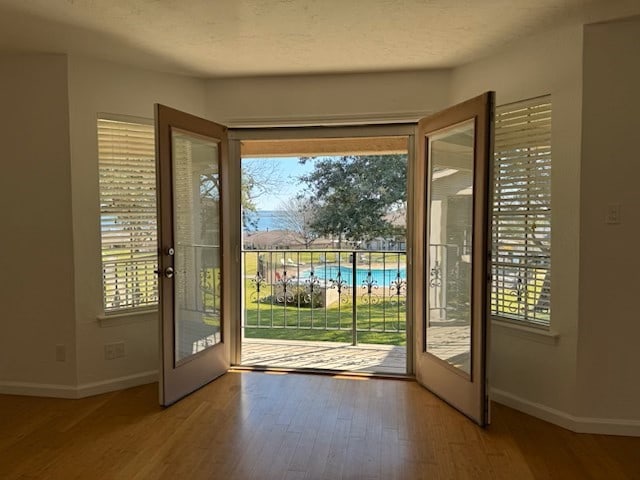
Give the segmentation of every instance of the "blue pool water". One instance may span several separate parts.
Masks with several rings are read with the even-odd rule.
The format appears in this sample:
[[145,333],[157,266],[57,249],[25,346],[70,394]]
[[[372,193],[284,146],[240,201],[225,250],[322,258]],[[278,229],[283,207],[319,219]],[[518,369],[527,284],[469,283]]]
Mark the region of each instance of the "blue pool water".
[[[402,279],[406,280],[406,268],[388,267],[387,269],[356,269],[356,285],[360,287],[367,278],[369,272],[371,272],[372,279],[376,281],[376,285],[381,286],[388,286],[397,278],[398,272]],[[329,265],[319,267],[314,270],[315,275],[321,280],[329,281],[337,279],[339,272],[342,280],[348,285],[352,284],[353,271],[351,266],[343,266]],[[309,278],[312,270],[306,270],[299,275],[303,279]]]

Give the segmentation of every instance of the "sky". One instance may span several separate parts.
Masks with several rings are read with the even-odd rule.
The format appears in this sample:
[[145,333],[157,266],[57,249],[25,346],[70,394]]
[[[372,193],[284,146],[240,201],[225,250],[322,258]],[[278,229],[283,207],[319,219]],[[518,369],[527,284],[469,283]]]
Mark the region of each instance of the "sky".
[[270,158],[242,158],[242,166],[250,169],[252,162],[257,162],[263,165],[266,163],[267,168],[273,167],[276,177],[281,180],[276,188],[273,188],[271,192],[265,194],[255,199],[257,210],[280,210],[281,204],[287,200],[296,196],[303,190],[305,185],[299,181],[299,177],[313,170],[313,160],[308,161],[303,165],[299,163],[299,159],[290,157],[282,158]]

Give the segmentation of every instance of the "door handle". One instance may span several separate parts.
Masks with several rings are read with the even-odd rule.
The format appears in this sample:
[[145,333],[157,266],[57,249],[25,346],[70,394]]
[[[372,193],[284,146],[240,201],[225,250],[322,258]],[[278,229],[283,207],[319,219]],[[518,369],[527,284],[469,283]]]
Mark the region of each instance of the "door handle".
[[[164,271],[165,272],[163,272],[166,278],[171,278],[173,277],[175,272],[173,268],[174,267],[166,267]],[[161,275],[162,273],[160,270],[154,270],[154,273],[158,275]]]

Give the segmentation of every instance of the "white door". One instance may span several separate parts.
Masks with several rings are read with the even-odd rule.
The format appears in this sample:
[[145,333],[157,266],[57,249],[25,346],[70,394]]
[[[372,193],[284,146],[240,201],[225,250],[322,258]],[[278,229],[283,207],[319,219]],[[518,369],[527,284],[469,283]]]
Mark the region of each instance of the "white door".
[[229,316],[226,311],[228,294],[224,275],[229,271],[227,246],[223,240],[224,223],[222,204],[226,197],[225,180],[228,164],[227,127],[157,104],[155,110],[156,132],[158,209],[159,213],[159,265],[160,287],[161,343],[160,403],[165,406],[173,403],[226,372],[230,364]]
[[419,121],[417,137],[415,230],[414,245],[417,250],[414,260],[415,285],[425,286],[415,296],[416,325],[415,352],[415,369],[418,382],[479,424],[486,425],[489,421],[489,405],[486,381],[487,357],[489,277],[490,161],[493,145],[494,92],[489,92]]

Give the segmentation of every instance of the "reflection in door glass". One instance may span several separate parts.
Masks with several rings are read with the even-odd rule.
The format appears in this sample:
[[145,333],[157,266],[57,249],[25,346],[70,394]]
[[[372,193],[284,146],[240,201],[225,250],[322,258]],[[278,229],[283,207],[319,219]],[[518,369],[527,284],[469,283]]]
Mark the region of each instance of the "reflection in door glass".
[[429,204],[426,296],[427,300],[426,351],[469,374],[471,370],[471,302],[473,206],[474,148],[474,121],[469,121],[438,133],[429,138]]
[[174,309],[174,320],[176,363],[222,341],[221,332],[221,289],[219,153],[217,143],[177,131],[172,132],[174,242],[175,246]]

